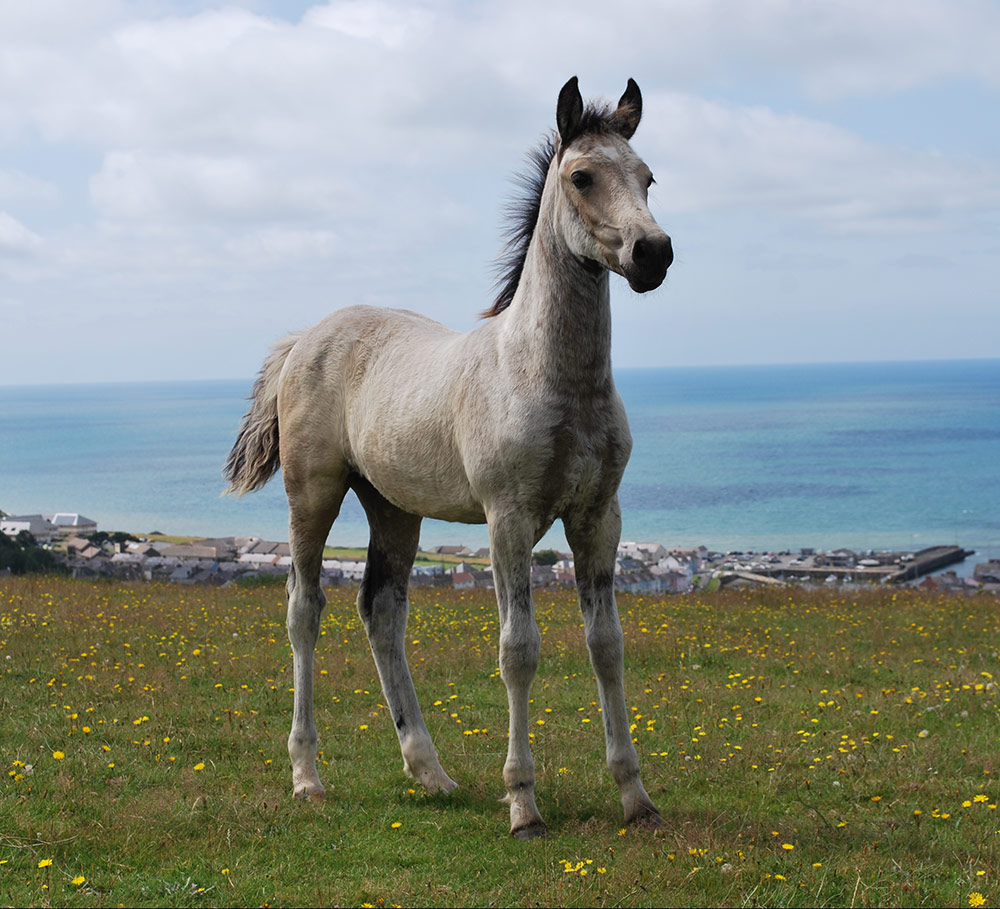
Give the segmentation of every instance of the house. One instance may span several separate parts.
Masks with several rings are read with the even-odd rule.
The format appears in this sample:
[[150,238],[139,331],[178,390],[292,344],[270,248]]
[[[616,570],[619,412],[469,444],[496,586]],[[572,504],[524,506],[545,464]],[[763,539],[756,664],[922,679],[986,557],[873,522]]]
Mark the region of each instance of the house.
[[280,558],[277,554],[273,553],[257,552],[249,552],[241,554],[237,560],[239,564],[260,568],[267,566],[275,566]]
[[15,537],[23,531],[30,533],[38,543],[44,543],[51,542],[59,536],[59,529],[45,516],[37,514],[21,516],[10,516],[0,519],[0,531],[10,537]]
[[1000,561],[992,560],[987,562],[977,564],[974,569],[973,577],[981,584],[996,584],[1000,583]]
[[160,556],[184,559],[204,559],[215,560],[220,559],[219,548],[204,541],[196,543],[164,545],[159,546]]
[[339,571],[339,577],[343,579],[360,582],[364,576],[366,565],[366,560],[346,559],[324,559],[322,563],[323,569],[325,573],[332,574]]
[[260,540],[256,540],[250,546],[243,549],[243,554],[262,554],[275,555],[280,558],[290,556],[290,547],[288,543],[282,543]]
[[532,587],[544,587],[552,585],[556,583],[556,573],[551,566],[546,566],[532,565],[530,571],[530,582]]
[[98,525],[96,521],[76,513],[57,513],[47,517],[56,528],[60,536],[70,536],[74,535],[85,536],[97,533]]
[[471,589],[475,587],[475,580],[472,574],[468,572],[451,573],[452,586],[458,590]]
[[463,545],[441,545],[428,550],[429,552],[441,555],[464,556],[469,556],[473,553]]
[[656,563],[668,555],[666,550],[660,543],[621,542],[618,547],[617,555],[619,559],[630,559],[644,563]]

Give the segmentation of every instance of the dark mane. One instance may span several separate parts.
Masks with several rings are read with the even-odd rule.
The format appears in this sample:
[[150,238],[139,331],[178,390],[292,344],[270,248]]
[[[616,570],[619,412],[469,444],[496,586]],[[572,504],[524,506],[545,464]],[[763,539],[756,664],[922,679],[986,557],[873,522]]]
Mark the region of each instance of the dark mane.
[[[481,317],[488,318],[498,315],[510,306],[521,278],[529,247],[539,216],[542,194],[550,165],[557,152],[558,138],[553,131],[535,148],[527,154],[528,170],[513,180],[519,191],[505,207],[507,225],[503,231],[505,242],[504,249],[495,266],[497,292],[491,307],[481,313]],[[579,131],[574,138],[584,135],[603,135],[618,131],[611,107],[607,105],[589,104],[584,110]]]

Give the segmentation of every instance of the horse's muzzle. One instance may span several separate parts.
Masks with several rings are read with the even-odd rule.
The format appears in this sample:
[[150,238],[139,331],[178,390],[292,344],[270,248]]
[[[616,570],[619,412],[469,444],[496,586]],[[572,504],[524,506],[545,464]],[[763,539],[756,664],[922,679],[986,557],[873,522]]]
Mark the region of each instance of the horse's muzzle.
[[659,234],[648,234],[635,240],[631,250],[631,262],[623,268],[624,274],[631,288],[638,293],[644,293],[659,287],[665,278],[667,271],[673,260],[672,246],[670,237],[661,231]]

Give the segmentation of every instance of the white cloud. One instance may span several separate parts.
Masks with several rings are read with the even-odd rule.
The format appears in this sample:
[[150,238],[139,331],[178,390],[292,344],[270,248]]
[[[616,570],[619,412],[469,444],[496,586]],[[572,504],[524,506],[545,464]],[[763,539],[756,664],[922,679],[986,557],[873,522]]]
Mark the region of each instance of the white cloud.
[[245,235],[226,239],[223,248],[237,259],[250,266],[268,266],[305,259],[328,259],[338,252],[341,246],[335,233],[324,230],[302,230],[278,228],[268,228],[253,231]]
[[365,2],[346,0],[312,8],[303,19],[303,25],[331,29],[352,37],[376,42],[392,49],[399,49],[417,36],[426,36],[430,30],[434,16],[427,10],[377,0]]
[[[760,263],[761,253],[736,249],[742,230],[768,225],[760,246],[782,252],[787,282],[813,294],[816,269],[801,264],[834,242],[838,267],[959,248],[978,221],[995,230],[1000,192],[999,127],[977,122],[985,139],[972,154],[952,116],[947,154],[934,154],[936,117],[954,81],[971,84],[988,99],[1000,84],[1000,6],[983,0],[840,0],[819,4],[788,0],[619,1],[613,12],[593,0],[507,0],[493,3],[345,0],[314,6],[294,21],[266,15],[267,1],[55,0],[0,2],[0,150],[13,153],[0,172],[0,245],[18,297],[32,310],[85,298],[87,315],[100,325],[137,300],[151,313],[174,310],[176,300],[212,299],[220,318],[240,312],[234,344],[263,350],[274,327],[307,324],[332,305],[360,300],[424,308],[453,325],[468,325],[483,305],[507,176],[519,168],[524,150],[552,125],[558,88],[575,72],[586,96],[618,97],[630,74],[642,85],[647,109],[634,145],[656,171],[655,208],[675,236],[678,260],[662,299],[698,306],[736,298],[783,316],[781,296],[718,269],[717,261]],[[856,99],[872,121],[904,91],[910,105],[928,88],[924,142],[847,114]],[[995,254],[966,252],[955,271],[967,284],[953,295],[981,302],[981,288],[996,286]],[[902,297],[915,289],[901,282],[885,291]],[[658,331],[646,329],[648,344],[663,348]]]
[[938,229],[957,212],[979,210],[1000,204],[1000,166],[968,159],[952,161],[940,155],[883,147],[830,124],[761,107],[741,107],[673,93],[659,93],[647,98],[645,131],[636,141],[656,163],[658,186],[656,196],[669,211],[755,211],[807,217],[835,230],[876,232]]
[[22,258],[34,256],[41,248],[43,244],[42,238],[5,212],[0,211],[0,257],[9,258]]
[[90,184],[92,200],[102,217],[109,219],[203,223],[207,220],[270,220],[311,216],[329,211],[350,193],[330,180],[324,181],[308,173],[297,173],[274,163],[242,157],[132,151],[110,153]]
[[58,190],[49,182],[18,171],[10,170],[0,170],[0,201],[9,201],[20,200],[49,205],[55,202],[59,195]]

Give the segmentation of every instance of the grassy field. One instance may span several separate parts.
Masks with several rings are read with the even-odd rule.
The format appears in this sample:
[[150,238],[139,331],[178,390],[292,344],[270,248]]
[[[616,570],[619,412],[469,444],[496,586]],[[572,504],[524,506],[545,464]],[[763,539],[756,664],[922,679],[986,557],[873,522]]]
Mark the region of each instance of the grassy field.
[[0,578],[0,757],[6,769],[0,801],[0,904],[18,906],[365,906],[962,906],[997,905],[1000,869],[1000,714],[1000,606],[995,598],[941,599],[921,592],[759,591],[676,598],[620,597],[627,656],[626,686],[646,787],[663,812],[663,832],[623,829],[616,790],[604,766],[600,713],[574,598],[566,592],[537,592],[536,609],[544,645],[532,716],[539,806],[550,827],[549,839],[526,843],[509,838],[500,776],[506,748],[506,695],[496,667],[497,612],[490,592],[414,591],[408,645],[410,664],[443,765],[462,787],[448,796],[426,797],[403,776],[396,739],[349,590],[332,591],[318,650],[317,702],[326,803],[303,805],[292,801],[285,741],[290,720],[291,663],[280,587],[227,590],[35,578]]

